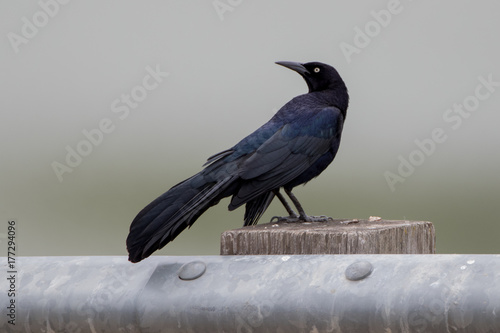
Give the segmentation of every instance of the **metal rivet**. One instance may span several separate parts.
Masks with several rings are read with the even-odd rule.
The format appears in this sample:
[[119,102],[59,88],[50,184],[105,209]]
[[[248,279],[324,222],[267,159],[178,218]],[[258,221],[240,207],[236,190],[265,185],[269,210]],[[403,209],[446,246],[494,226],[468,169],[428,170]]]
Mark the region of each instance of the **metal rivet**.
[[184,264],[180,269],[178,275],[180,279],[185,280],[193,280],[198,278],[204,274],[206,270],[206,265],[204,262],[198,261],[195,261]]
[[352,281],[356,281],[361,280],[367,277],[372,273],[373,269],[373,267],[371,263],[367,261],[358,261],[348,266],[345,272],[345,274],[346,278]]

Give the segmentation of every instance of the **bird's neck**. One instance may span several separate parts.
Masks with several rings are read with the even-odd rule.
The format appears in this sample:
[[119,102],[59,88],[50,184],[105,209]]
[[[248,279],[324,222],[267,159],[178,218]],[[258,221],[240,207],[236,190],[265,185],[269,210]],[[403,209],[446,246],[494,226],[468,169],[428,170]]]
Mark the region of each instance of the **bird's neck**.
[[344,115],[348,107],[349,97],[346,89],[341,89],[335,88],[337,89],[328,89],[314,92],[310,92],[309,95],[313,96],[320,102],[326,106],[333,106],[341,110]]

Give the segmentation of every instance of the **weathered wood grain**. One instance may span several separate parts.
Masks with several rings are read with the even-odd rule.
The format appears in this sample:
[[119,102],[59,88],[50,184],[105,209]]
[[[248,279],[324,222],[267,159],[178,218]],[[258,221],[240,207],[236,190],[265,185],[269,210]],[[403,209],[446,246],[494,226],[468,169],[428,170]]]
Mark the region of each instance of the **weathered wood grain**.
[[343,223],[343,219],[335,219],[328,222],[270,223],[225,231],[221,236],[221,255],[264,255],[287,254],[435,254],[435,229],[430,221],[382,220],[375,221],[365,220],[360,220],[356,223]]

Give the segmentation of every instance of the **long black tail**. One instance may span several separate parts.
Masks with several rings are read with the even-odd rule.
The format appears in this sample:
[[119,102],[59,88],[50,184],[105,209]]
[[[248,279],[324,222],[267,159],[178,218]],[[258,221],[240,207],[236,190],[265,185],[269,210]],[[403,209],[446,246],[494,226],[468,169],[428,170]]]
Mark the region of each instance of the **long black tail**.
[[247,202],[245,208],[244,222],[244,226],[256,225],[263,214],[265,212],[272,201],[275,195],[271,190]]
[[230,189],[236,177],[229,174],[214,176],[215,173],[207,173],[207,168],[201,172],[171,188],[140,211],[131,224],[129,234],[126,241],[130,262],[138,262],[146,258],[172,240],[187,227],[191,226],[201,214],[205,212],[208,208],[218,203],[221,198],[231,194]]

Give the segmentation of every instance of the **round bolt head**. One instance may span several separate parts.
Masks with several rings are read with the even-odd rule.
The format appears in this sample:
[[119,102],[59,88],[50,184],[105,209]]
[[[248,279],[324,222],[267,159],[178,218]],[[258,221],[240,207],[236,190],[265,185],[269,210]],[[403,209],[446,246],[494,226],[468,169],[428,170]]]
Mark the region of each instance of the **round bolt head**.
[[367,277],[372,273],[373,269],[373,267],[371,263],[367,261],[358,261],[348,266],[345,272],[345,275],[348,280],[354,281],[358,281],[363,279]]
[[195,261],[184,264],[180,269],[178,275],[180,279],[185,280],[193,280],[198,278],[204,274],[206,270],[206,265],[204,262],[198,261]]

